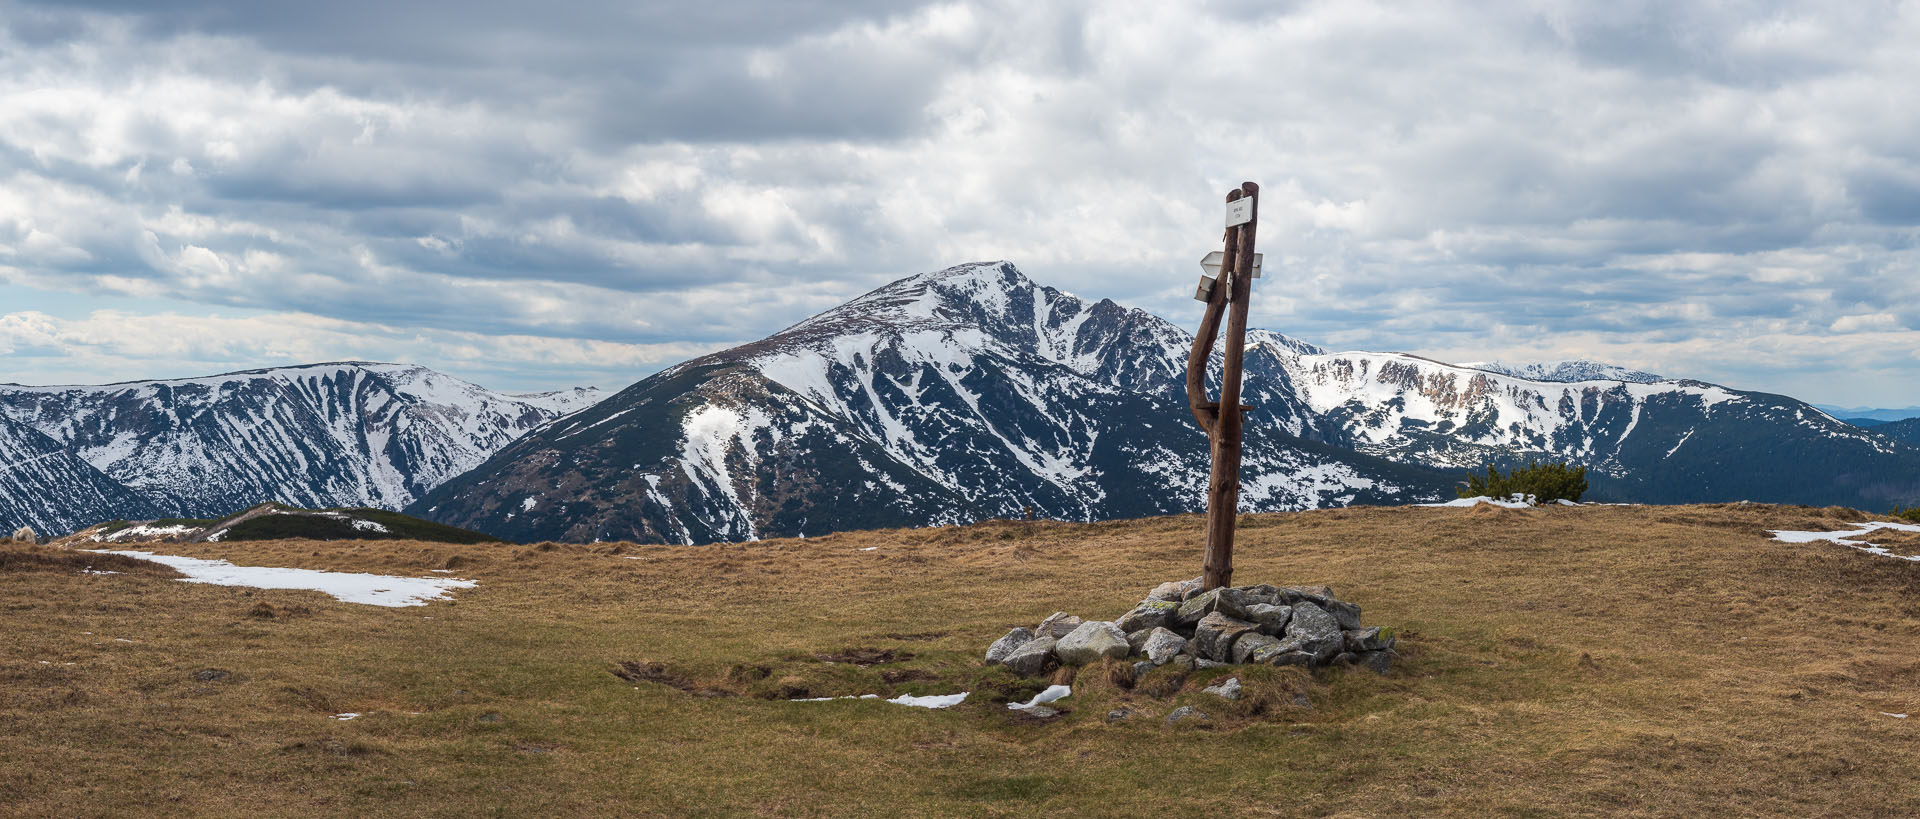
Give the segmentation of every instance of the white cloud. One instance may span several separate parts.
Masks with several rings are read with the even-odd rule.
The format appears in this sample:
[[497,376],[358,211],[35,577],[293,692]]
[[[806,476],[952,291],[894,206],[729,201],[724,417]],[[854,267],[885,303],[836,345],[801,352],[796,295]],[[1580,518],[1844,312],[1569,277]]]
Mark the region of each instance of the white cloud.
[[[1528,351],[1599,358],[1845,403],[1920,403],[1911,357],[1861,378],[1833,349],[1900,341],[1920,316],[1920,228],[1920,108],[1888,103],[1920,94],[1920,9],[1913,5],[1307,2],[1279,7],[1147,2],[955,2],[897,11],[784,4],[565,6],[531,18],[509,4],[475,3],[456,20],[406,4],[353,4],[354,37],[326,35],[333,18],[208,0],[142,16],[20,5],[0,43],[0,281],[50,292],[115,294],[375,324],[447,338],[459,333],[662,350],[754,338],[888,279],[968,260],[1010,258],[1041,279],[1088,296],[1110,296],[1188,322],[1193,260],[1217,243],[1221,192],[1245,178],[1263,183],[1262,247],[1274,264],[1255,303],[1257,323],[1330,344],[1516,359]],[[75,379],[110,364],[71,358]],[[34,35],[48,20],[67,23],[64,36]]]

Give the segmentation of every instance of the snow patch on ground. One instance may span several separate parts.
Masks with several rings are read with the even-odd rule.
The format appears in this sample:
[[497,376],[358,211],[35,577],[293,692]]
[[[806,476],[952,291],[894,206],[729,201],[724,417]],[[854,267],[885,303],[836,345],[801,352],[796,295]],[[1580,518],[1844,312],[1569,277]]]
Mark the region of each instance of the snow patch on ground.
[[1902,555],[1868,541],[1857,539],[1882,529],[1920,533],[1920,524],[1914,524],[1880,521],[1862,523],[1849,530],[1825,532],[1782,530],[1769,530],[1773,540],[1789,543],[1806,543],[1825,541],[1847,546],[1872,554],[1920,563],[1920,555]]
[[274,589],[299,589],[321,591],[343,602],[392,607],[425,605],[430,600],[445,599],[451,589],[475,587],[476,581],[454,578],[415,578],[288,568],[238,566],[227,561],[163,555],[131,550],[94,550],[102,553],[124,555],[167,565],[187,575],[182,582]]
[[1026,703],[1009,703],[1007,707],[1012,710],[1027,710],[1068,697],[1073,692],[1069,685],[1052,685],[1036,695]]
[[1523,509],[1535,506],[1530,497],[1516,495],[1512,499],[1500,500],[1485,496],[1479,496],[1457,499],[1445,502],[1435,503],[1416,504],[1416,506],[1434,508],[1469,508],[1484,503],[1508,509]]
[[[968,697],[971,692],[961,692],[956,694],[946,695],[929,695],[925,696],[905,695],[886,700],[890,704],[935,709],[942,709],[958,705]],[[835,697],[806,698],[790,700],[794,702],[821,702],[852,699],[867,700],[881,698],[876,694],[850,695]]]

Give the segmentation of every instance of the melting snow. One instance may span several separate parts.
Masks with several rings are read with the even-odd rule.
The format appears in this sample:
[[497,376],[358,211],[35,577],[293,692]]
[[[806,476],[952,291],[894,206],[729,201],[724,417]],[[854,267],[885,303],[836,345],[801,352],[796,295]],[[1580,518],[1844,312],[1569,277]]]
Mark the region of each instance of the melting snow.
[[1035,696],[1029,701],[1025,703],[1009,703],[1008,708],[1014,710],[1027,710],[1068,697],[1072,692],[1071,687],[1066,685],[1052,685]]
[[356,712],[346,712],[344,713],[336,714],[331,718],[341,721],[346,721],[354,719],[362,715]]
[[886,701],[893,704],[936,709],[948,708],[959,704],[967,698],[970,692],[961,692],[956,694],[923,696],[903,695]]
[[345,602],[391,607],[424,605],[431,600],[446,598],[450,589],[475,587],[476,581],[454,578],[418,578],[286,568],[238,566],[227,561],[163,555],[137,551],[95,550],[105,553],[139,558],[167,565],[187,575],[182,582],[275,589],[301,589],[321,591]]
[[1499,500],[1486,496],[1478,496],[1437,503],[1415,504],[1420,507],[1439,508],[1468,508],[1484,503],[1504,508],[1515,509],[1529,508],[1535,505],[1530,499],[1517,495],[1511,500]]
[[1869,553],[1914,562],[1920,562],[1920,555],[1900,555],[1871,542],[1855,539],[1882,529],[1920,533],[1920,524],[1912,524],[1880,521],[1857,524],[1854,529],[1828,532],[1770,530],[1773,540],[1790,543],[1808,543],[1818,541],[1826,541],[1851,547]]
[[[886,700],[890,704],[936,709],[948,708],[961,703],[969,696],[970,692],[962,692],[957,694],[947,695],[930,695],[926,696],[904,695]],[[853,699],[868,700],[881,698],[876,693],[856,696],[851,695],[836,697],[805,698],[790,700],[794,702],[821,702]]]

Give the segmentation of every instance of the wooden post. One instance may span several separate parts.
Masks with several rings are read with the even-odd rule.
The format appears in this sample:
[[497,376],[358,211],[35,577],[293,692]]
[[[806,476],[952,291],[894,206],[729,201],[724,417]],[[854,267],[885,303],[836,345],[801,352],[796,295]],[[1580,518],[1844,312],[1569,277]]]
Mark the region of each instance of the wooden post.
[[[1205,554],[1203,564],[1203,591],[1230,585],[1233,568],[1232,556],[1240,483],[1245,406],[1241,404],[1245,338],[1255,247],[1259,187],[1250,181],[1226,196],[1229,203],[1250,198],[1251,218],[1244,224],[1227,228],[1223,263],[1189,356],[1187,386],[1190,408],[1201,428],[1210,435],[1211,455]],[[1206,402],[1205,379],[1222,312],[1228,313],[1219,403]]]

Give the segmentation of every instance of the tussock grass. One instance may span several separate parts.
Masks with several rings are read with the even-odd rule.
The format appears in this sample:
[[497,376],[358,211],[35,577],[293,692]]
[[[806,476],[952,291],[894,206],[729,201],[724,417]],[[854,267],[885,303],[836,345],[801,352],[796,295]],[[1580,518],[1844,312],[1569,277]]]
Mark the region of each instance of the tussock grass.
[[[1232,704],[1199,692],[1228,671],[1132,673],[1116,663],[1079,670],[1059,718],[1039,721],[1003,708],[1045,686],[978,663],[988,641],[1059,609],[1101,619],[1121,614],[1157,582],[1196,574],[1202,521],[1196,516],[1091,524],[998,522],[958,528],[853,533],[734,546],[536,545],[288,541],[168,545],[235,563],[407,574],[449,567],[481,584],[428,607],[390,609],[337,603],[320,594],[183,584],[152,575],[8,570],[0,582],[0,811],[32,815],[531,815],[782,816],[1272,815],[1903,816],[1920,813],[1920,566],[1835,545],[1772,543],[1765,529],[1838,529],[1869,516],[1850,510],[1712,504],[1708,506],[1509,509],[1361,509],[1251,516],[1243,523],[1235,581],[1330,585],[1375,624],[1397,625],[1405,658],[1397,673],[1243,669],[1244,698]],[[797,696],[958,692],[975,695],[947,712],[868,701],[786,702]],[[1164,725],[1163,716],[1185,704],[1208,713],[1205,724]]]

